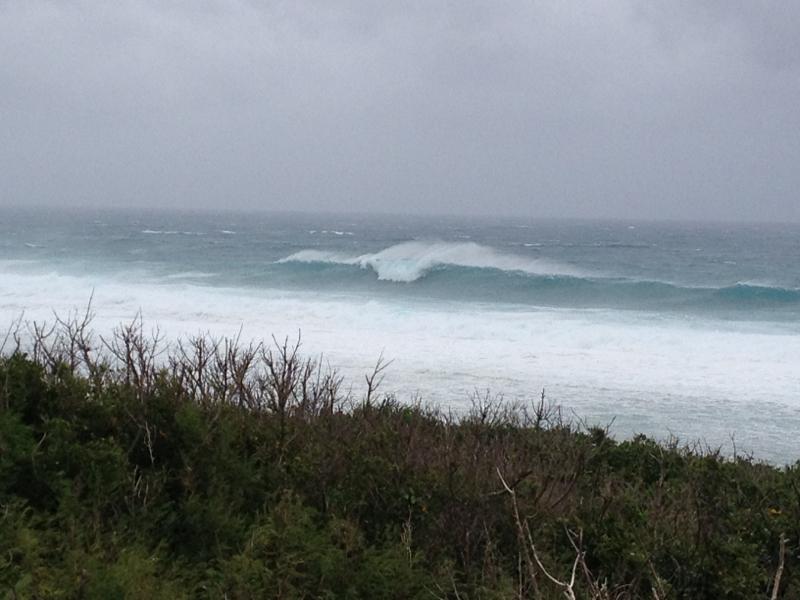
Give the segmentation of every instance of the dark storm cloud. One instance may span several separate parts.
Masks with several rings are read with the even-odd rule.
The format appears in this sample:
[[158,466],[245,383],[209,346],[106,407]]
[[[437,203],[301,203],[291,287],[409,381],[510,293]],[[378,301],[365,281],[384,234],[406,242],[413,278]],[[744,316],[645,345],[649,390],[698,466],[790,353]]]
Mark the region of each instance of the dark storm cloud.
[[501,213],[539,216],[800,219],[800,49],[800,11],[795,4],[713,0],[698,2],[631,2],[431,1],[388,3],[363,0],[271,2],[20,2],[0,3],[0,203],[13,204],[277,208],[398,212]]

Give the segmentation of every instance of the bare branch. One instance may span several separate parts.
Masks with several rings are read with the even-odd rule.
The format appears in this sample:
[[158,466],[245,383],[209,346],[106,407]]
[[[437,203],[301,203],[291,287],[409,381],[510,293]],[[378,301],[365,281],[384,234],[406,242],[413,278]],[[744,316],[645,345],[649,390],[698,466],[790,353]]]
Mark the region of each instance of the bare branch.
[[786,545],[787,539],[785,535],[781,534],[779,542],[779,564],[774,579],[771,597],[771,600],[777,600],[779,596],[781,578],[784,570]]
[[0,343],[0,355],[4,354],[6,345],[10,339],[15,341],[15,348],[12,352],[12,354],[19,351],[20,343],[19,332],[22,326],[24,315],[24,311],[19,314],[19,316],[11,322],[4,336],[2,343]]
[[365,376],[367,387],[365,398],[365,403],[368,407],[371,404],[372,398],[384,380],[384,371],[390,366],[393,361],[387,361],[385,360],[383,351],[382,351],[371,373],[366,375]]

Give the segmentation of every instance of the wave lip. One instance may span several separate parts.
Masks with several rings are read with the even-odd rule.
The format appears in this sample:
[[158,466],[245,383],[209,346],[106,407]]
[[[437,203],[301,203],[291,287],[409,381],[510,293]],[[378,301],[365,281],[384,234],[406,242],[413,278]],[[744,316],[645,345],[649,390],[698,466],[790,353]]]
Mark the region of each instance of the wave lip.
[[556,275],[581,276],[577,269],[547,261],[510,254],[501,253],[489,247],[470,242],[457,243],[447,242],[430,242],[412,241],[391,246],[378,252],[354,256],[342,253],[314,250],[302,250],[278,261],[278,263],[316,263],[350,265],[373,270],[377,275],[379,280],[408,283],[416,281],[424,277],[431,271],[442,267],[453,266],[497,270],[511,272],[520,272],[532,275]]

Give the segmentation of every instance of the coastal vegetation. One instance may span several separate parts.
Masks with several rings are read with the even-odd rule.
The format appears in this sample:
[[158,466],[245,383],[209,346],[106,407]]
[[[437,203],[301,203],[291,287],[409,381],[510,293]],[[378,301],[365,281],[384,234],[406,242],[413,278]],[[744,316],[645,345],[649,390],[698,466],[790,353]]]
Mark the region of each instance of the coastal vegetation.
[[354,395],[340,376],[320,361],[303,357],[298,343],[251,344],[200,337],[167,344],[137,320],[104,337],[92,333],[88,313],[55,320],[54,326],[22,325],[8,334],[0,360],[0,597],[21,598],[511,598],[673,599],[684,598],[800,598],[800,463],[778,467],[699,445],[637,437],[617,442],[605,429],[567,418],[541,394],[525,404],[503,402],[501,398],[475,397],[469,410],[457,414],[419,402],[407,404],[379,391],[384,362],[366,377],[365,393]]

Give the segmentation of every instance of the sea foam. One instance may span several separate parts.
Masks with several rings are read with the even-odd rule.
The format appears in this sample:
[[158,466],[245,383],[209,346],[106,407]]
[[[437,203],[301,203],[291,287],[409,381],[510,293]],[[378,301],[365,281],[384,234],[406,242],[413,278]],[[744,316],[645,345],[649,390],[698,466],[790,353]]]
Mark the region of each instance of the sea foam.
[[766,457],[798,456],[800,445],[793,433],[800,424],[797,365],[800,354],[800,336],[781,325],[677,318],[634,312],[507,307],[381,299],[355,295],[328,297],[311,292],[283,292],[268,289],[211,287],[177,280],[159,283],[125,273],[114,276],[75,276],[5,267],[0,275],[0,329],[24,310],[27,320],[53,320],[52,309],[63,313],[84,307],[92,293],[96,329],[101,334],[142,312],[146,325],[156,327],[170,339],[191,334],[236,335],[241,327],[243,340],[294,337],[302,331],[303,351],[310,355],[323,354],[330,364],[340,369],[356,387],[381,353],[394,360],[383,389],[406,399],[417,393],[456,411],[468,404],[468,395],[476,389],[505,393],[507,398],[533,397],[545,387],[552,398],[592,421],[606,422],[615,416],[618,433],[644,432],[662,436],[671,431],[684,437],[701,437],[720,444],[734,431],[739,445]]

